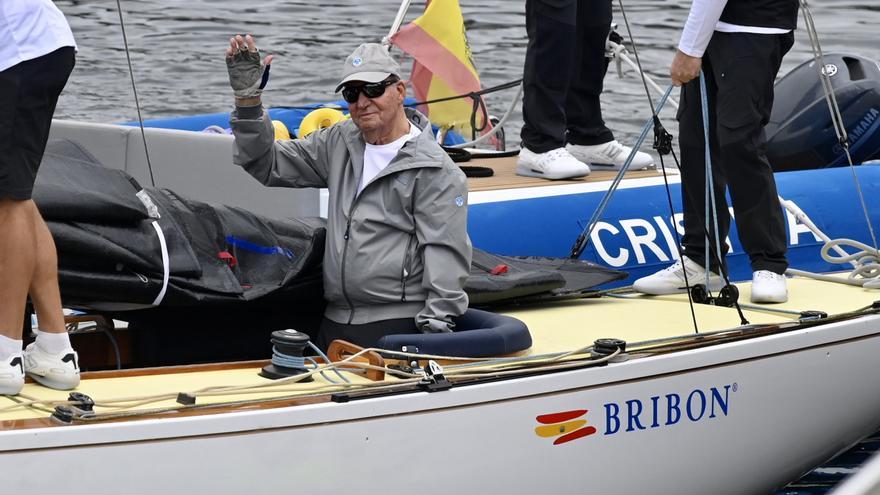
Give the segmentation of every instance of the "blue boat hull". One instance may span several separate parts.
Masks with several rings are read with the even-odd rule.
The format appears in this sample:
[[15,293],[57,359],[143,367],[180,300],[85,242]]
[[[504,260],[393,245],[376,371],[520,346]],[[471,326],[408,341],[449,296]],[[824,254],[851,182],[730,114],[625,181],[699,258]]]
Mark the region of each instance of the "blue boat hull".
[[[546,197],[480,202],[477,193],[473,194],[469,212],[469,231],[474,245],[484,250],[512,255],[568,256],[573,244],[604,195],[603,190]],[[677,240],[673,230],[665,186],[661,184],[617,190],[581,258],[630,272],[630,277],[617,285],[626,285],[671,263]],[[776,173],[779,195],[798,205],[824,233],[833,239],[843,237],[872,244],[851,171],[848,167]],[[822,242],[788,213],[787,230],[789,242],[788,257],[792,268],[820,272],[844,269],[848,266],[830,264],[822,260],[820,253]],[[875,230],[880,216],[880,165],[855,167]],[[748,256],[744,253],[733,221],[730,236],[732,250],[728,257],[732,280],[751,279]],[[669,184],[677,221],[681,221],[680,185]]]

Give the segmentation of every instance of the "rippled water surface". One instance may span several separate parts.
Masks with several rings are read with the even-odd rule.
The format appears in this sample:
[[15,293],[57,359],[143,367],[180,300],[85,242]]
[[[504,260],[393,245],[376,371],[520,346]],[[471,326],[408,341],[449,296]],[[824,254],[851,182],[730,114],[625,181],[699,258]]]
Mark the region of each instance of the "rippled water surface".
[[[336,99],[332,93],[342,59],[360,42],[377,40],[387,33],[400,3],[392,0],[336,0],[328,2],[306,2],[298,0],[122,0],[123,14],[144,118],[224,111],[232,105],[223,58],[224,45],[231,33],[253,32],[262,48],[277,55],[266,100],[269,105],[291,105]],[[116,1],[55,0],[72,25],[79,47],[77,67],[59,103],[56,117],[101,122],[135,120],[137,115],[129,79]],[[460,0],[475,61],[486,88],[521,77],[526,45],[524,2],[513,0]],[[690,2],[685,0],[640,0],[623,2],[644,67],[663,87],[668,84],[665,74]],[[812,7],[824,51],[848,51],[872,58],[880,58],[876,26],[880,24],[880,6],[874,1],[823,0]],[[642,84],[631,71],[621,80],[612,69],[607,78],[603,102],[605,119],[620,139],[633,140],[650,112]],[[809,44],[805,31],[799,30],[795,46],[783,64],[783,73],[810,57]],[[515,94],[513,89],[487,96],[491,112],[501,115]],[[508,129],[508,142],[516,142],[521,121],[518,104]],[[615,1],[615,22],[620,23],[619,32],[626,34],[619,4]],[[668,129],[676,131],[670,109],[663,114]],[[415,1],[406,20],[416,17],[423,4]]]

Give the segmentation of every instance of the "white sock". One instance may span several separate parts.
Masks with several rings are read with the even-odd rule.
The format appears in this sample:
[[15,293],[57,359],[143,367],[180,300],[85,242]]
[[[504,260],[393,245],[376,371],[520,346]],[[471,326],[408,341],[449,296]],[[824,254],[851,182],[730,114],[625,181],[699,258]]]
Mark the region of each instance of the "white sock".
[[4,335],[0,335],[0,360],[5,360],[16,353],[21,352],[23,341],[11,338]]
[[69,336],[67,332],[54,333],[36,330],[36,345],[40,347],[45,352],[52,354],[57,354],[71,347]]

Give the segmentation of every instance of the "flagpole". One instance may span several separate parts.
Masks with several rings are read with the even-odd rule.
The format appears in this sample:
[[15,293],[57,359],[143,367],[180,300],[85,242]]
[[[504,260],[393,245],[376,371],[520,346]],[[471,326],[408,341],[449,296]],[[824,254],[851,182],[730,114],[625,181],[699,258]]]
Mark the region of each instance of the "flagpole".
[[397,14],[389,32],[387,36],[383,39],[383,43],[387,45],[390,51],[391,44],[389,39],[399,30],[405,16],[411,3],[411,0],[403,0],[398,10]]

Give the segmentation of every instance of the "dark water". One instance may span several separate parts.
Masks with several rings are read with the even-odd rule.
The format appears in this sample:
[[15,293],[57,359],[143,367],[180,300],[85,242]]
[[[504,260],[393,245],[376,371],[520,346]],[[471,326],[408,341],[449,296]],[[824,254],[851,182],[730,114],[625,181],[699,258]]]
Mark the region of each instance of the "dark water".
[[[277,55],[265,101],[274,106],[336,100],[332,93],[342,59],[360,42],[379,40],[389,29],[399,4],[392,0],[340,0],[317,2],[294,0],[123,0],[124,17],[144,119],[229,110],[232,100],[222,55],[229,36],[235,33],[253,33],[264,50]],[[76,69],[60,101],[55,117],[100,122],[136,120],[136,115],[116,1],[55,0],[72,25],[79,47]],[[476,65],[486,88],[521,77],[526,44],[524,2],[509,0],[460,0]],[[685,0],[637,0],[624,2],[644,69],[664,87],[669,84],[665,75],[690,3]],[[880,58],[876,27],[880,22],[880,4],[875,0],[824,0],[811,6],[825,52],[844,51],[876,59]],[[631,71],[622,79],[612,72],[607,77],[603,103],[605,119],[621,141],[633,141],[650,112],[641,81]],[[828,490],[878,448],[878,434],[779,492],[789,494],[819,494]],[[782,74],[811,57],[809,42],[803,30],[797,32],[795,45],[783,63]],[[491,112],[501,115],[515,94],[515,89],[486,97]],[[508,143],[515,146],[521,122],[519,107],[507,127]],[[670,108],[660,115],[673,135],[677,130]],[[620,24],[618,31],[627,36],[617,1],[614,20]],[[407,19],[413,19],[423,4],[415,2]]]

